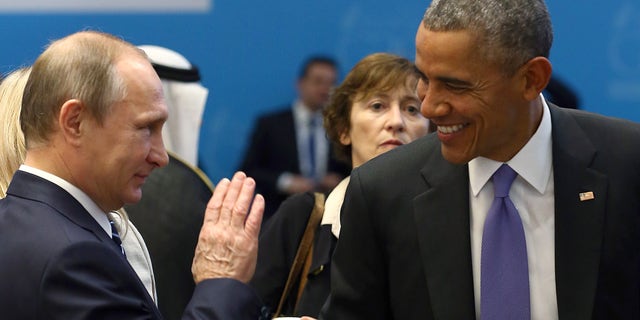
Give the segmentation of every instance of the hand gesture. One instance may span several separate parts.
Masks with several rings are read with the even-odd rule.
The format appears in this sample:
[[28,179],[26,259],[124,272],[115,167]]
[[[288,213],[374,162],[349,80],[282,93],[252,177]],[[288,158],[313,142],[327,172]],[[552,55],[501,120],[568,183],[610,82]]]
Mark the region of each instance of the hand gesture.
[[237,172],[230,181],[226,178],[221,180],[215,188],[214,192],[207,206],[192,265],[192,273],[196,284],[204,280],[214,278],[232,278],[246,283],[252,278],[256,265],[258,245],[258,239],[264,208],[264,198],[260,195],[254,196],[255,182],[252,178],[248,178],[243,172]]

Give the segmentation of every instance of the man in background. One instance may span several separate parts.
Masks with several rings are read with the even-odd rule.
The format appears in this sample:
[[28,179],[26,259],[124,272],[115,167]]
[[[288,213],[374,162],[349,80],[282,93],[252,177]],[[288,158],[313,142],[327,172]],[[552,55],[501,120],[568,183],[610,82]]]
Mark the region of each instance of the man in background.
[[307,59],[301,68],[297,82],[298,99],[285,109],[263,115],[257,120],[240,169],[256,179],[258,191],[266,198],[265,220],[273,214],[284,199],[289,195],[313,190],[327,192],[337,185],[349,172],[349,166],[336,161],[330,148],[322,123],[322,110],[328,101],[331,91],[337,80],[337,66],[333,58],[314,56]]

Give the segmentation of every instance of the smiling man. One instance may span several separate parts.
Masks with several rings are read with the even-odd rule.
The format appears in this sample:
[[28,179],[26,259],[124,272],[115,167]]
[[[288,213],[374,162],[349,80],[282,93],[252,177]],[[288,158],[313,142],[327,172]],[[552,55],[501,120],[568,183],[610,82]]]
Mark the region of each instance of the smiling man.
[[437,133],[385,154],[354,170],[343,206],[341,238],[333,257],[331,294],[321,313],[321,319],[586,319],[637,318],[640,314],[640,238],[640,124],[557,107],[540,95],[550,79],[552,69],[549,56],[553,36],[549,14],[542,0],[433,0],[427,10],[416,34],[416,65],[422,77],[418,85],[422,113],[437,126]]

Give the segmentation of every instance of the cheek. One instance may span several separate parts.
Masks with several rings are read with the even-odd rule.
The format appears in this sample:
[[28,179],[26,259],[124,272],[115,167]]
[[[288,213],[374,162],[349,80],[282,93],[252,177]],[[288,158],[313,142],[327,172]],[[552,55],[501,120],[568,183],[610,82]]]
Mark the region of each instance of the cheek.
[[422,120],[410,122],[409,122],[407,130],[408,134],[409,134],[412,141],[425,135],[428,133],[429,123],[426,119]]

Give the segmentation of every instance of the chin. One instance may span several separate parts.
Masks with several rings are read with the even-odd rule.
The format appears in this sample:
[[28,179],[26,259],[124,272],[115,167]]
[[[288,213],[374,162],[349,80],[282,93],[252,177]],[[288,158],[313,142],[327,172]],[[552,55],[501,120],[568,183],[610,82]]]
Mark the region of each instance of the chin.
[[140,201],[142,197],[142,190],[138,188],[139,189],[135,190],[128,194],[124,196],[124,203],[127,204],[132,204],[136,203]]
[[441,150],[442,151],[442,155],[444,159],[451,163],[456,164],[465,164],[472,160],[474,158],[467,156],[469,155],[457,153],[443,146]]

